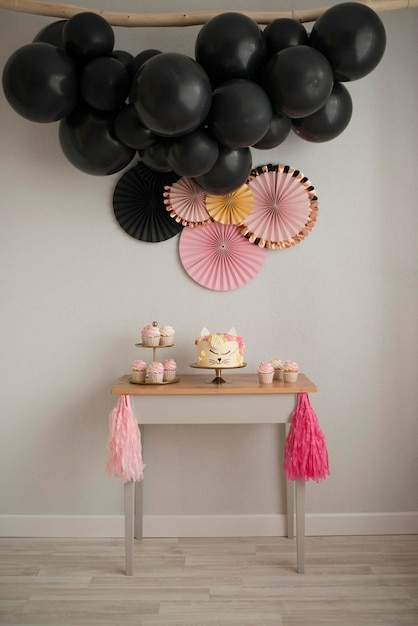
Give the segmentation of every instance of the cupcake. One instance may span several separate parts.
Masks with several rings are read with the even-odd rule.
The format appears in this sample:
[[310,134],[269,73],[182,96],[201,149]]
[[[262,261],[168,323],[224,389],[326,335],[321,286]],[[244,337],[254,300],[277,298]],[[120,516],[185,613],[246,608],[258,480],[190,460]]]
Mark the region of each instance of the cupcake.
[[274,370],[274,380],[283,381],[283,365],[281,360],[275,358],[270,361],[270,362],[273,366]]
[[134,360],[131,367],[132,375],[132,381],[135,382],[144,382],[146,377],[146,370],[147,366],[145,362],[146,361],[138,360]]
[[258,366],[258,372],[259,382],[263,384],[272,383],[274,374],[274,368],[272,364],[268,362],[261,362]]
[[173,345],[174,341],[174,336],[175,332],[171,325],[164,325],[160,330],[160,338],[159,345],[164,346],[169,346]]
[[142,342],[144,346],[150,346],[155,347],[159,346],[160,338],[160,331],[156,323],[154,321],[153,325],[148,325],[143,328],[141,332],[142,334]]
[[171,381],[175,379],[176,375],[177,366],[175,361],[172,359],[167,359],[163,361],[164,374],[163,377],[164,382],[165,381]]
[[299,368],[297,363],[292,361],[286,361],[283,366],[284,370],[283,374],[284,380],[284,382],[296,382],[298,377]]
[[148,371],[148,382],[153,383],[159,383],[163,382],[164,368],[162,363],[153,361],[149,366]]

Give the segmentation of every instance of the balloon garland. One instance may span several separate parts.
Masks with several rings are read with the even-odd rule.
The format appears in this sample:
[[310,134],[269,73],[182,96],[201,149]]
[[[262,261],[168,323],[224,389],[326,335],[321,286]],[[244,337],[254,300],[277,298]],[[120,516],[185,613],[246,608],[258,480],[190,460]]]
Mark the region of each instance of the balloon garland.
[[10,106],[21,116],[31,121],[44,123],[59,122],[59,140],[62,151],[71,164],[87,174],[109,175],[124,169],[137,156],[151,169],[189,177],[208,193],[223,194],[235,189],[245,182],[252,168],[251,148],[263,150],[273,148],[284,142],[291,130],[308,142],[326,142],[339,135],[349,123],[352,112],[351,96],[343,83],[361,78],[373,70],[382,58],[386,43],[385,29],[378,15],[366,5],[348,2],[330,8],[320,15],[309,34],[303,25],[291,19],[277,18],[262,30],[252,18],[240,13],[229,12],[218,14],[203,25],[195,40],[195,59],[180,53],[145,49],[135,56],[125,51],[114,50],[115,37],[111,25],[97,13],[82,12],[44,27],[30,43],[15,51],[5,64],[2,76],[3,91]]

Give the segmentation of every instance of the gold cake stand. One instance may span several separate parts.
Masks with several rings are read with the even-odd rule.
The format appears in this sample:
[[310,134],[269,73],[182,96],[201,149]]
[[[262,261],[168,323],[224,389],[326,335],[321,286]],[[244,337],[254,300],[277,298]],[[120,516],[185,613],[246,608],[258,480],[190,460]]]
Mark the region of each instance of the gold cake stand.
[[222,376],[222,369],[241,369],[247,365],[244,361],[243,365],[225,368],[221,366],[205,366],[203,367],[195,363],[190,364],[190,367],[200,369],[206,369],[215,370],[216,375],[214,379],[206,382],[210,383],[219,384],[228,383]]

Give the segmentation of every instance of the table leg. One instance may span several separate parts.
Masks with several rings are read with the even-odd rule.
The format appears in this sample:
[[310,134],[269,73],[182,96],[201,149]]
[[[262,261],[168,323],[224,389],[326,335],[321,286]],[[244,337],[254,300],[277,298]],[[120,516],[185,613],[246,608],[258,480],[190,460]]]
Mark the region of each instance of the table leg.
[[296,480],[296,516],[297,548],[297,569],[298,573],[304,573],[305,569],[305,549],[304,545],[305,541],[305,482],[300,480]]
[[131,576],[133,575],[133,559],[134,537],[134,517],[135,495],[135,481],[129,481],[124,484],[124,502],[125,524],[125,551],[126,571],[126,575]]
[[295,536],[295,526],[294,522],[295,514],[295,482],[290,480],[286,480],[286,488],[287,510],[287,537],[292,540]]
[[[143,481],[139,481],[135,483],[135,510],[134,531],[134,535],[135,539],[140,540],[143,538]],[[144,449],[144,432],[145,428],[143,424],[140,429],[141,431],[141,437],[142,453]]]
[[[295,536],[294,517],[295,519],[295,485],[294,481],[286,480],[285,484],[286,492],[286,500],[287,522],[287,537],[292,540]],[[286,438],[290,429],[290,424],[289,422],[285,424],[285,444],[286,442]]]

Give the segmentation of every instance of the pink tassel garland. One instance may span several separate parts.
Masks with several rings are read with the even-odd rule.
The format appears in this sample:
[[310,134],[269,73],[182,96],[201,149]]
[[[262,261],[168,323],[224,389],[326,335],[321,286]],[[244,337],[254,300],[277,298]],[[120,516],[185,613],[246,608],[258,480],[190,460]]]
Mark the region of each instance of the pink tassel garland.
[[317,482],[324,479],[329,475],[328,454],[324,436],[321,430],[316,416],[310,404],[308,394],[302,393],[297,396],[297,405],[290,418],[290,428],[286,438],[284,456],[283,470],[288,480],[294,480],[299,479],[306,482],[311,479]]
[[108,453],[106,465],[106,469],[109,474],[121,478],[122,482],[134,481],[138,481],[143,479],[144,464],[142,458],[142,454],[141,437],[139,428],[131,407],[130,398],[128,395],[120,395],[116,404],[109,417],[109,432],[107,445]]

